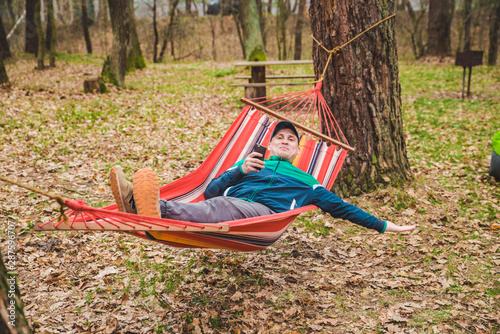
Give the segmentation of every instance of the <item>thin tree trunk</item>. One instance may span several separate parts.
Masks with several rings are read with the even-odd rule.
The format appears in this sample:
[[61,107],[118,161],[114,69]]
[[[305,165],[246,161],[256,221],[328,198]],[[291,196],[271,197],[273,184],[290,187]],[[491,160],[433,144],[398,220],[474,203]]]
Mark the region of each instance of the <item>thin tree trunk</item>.
[[492,19],[490,24],[489,39],[488,61],[488,65],[496,65],[498,54],[498,45],[500,25],[500,3],[496,3],[494,9],[494,14],[492,15]]
[[206,0],[202,0],[202,4],[203,16],[206,16],[206,6],[207,8],[206,4]]
[[451,55],[451,25],[455,2],[454,0],[430,0],[429,3],[428,37],[428,43],[427,54],[431,56],[447,56]]
[[265,18],[263,14],[263,9],[262,0],[256,0],[258,14],[259,16],[259,21],[262,38],[264,46],[265,48],[266,44],[266,33],[265,35],[266,25]]
[[103,22],[106,28],[108,24],[108,5],[106,0],[99,0],[99,20],[102,24]]
[[26,6],[25,29],[25,52],[37,55],[38,49],[38,37],[37,28],[35,20],[35,16],[36,6],[37,0],[26,0]]
[[128,16],[130,12],[128,8],[129,4],[127,0],[108,0],[113,34],[113,42],[110,54],[105,62],[103,67],[102,76],[108,79],[113,84],[120,86],[124,86],[125,82],[125,76],[127,68],[127,48],[130,36],[129,27],[130,21]]
[[135,19],[134,0],[128,0],[129,6],[128,8],[129,14],[128,16],[130,21],[129,25],[130,33],[130,42],[128,47],[127,66],[127,71],[133,71],[136,69],[142,69],[146,67],[145,59],[142,53],[138,36],[136,28]]
[[82,21],[82,26],[85,40],[86,44],[87,53],[92,55],[92,48],[89,31],[89,23],[87,9],[87,3],[86,5],[87,0],[81,0]]
[[[246,57],[246,52],[244,40],[241,27],[242,23],[241,20],[241,16],[234,11],[233,11],[232,15],[237,29],[238,37],[242,51],[244,60]],[[214,39],[213,37],[213,42],[215,42],[215,29],[213,29],[213,33]],[[215,44],[213,44],[213,49],[215,46]]]
[[406,28],[410,33],[412,45],[413,52],[416,59],[421,58],[425,53],[425,46],[423,42],[423,29],[419,26],[426,12],[426,8],[422,6],[419,16],[417,17],[415,12],[410,2],[412,1],[406,0],[406,5],[408,12],[413,24],[413,29]]
[[[399,182],[410,179],[411,173],[407,157],[403,130],[401,100],[401,90],[398,75],[398,58],[397,54],[394,18],[380,25],[341,50],[329,64],[325,74],[322,89],[325,99],[348,141],[357,149],[349,153],[334,187],[336,192],[345,196],[372,190],[379,183],[390,181]],[[331,10],[334,0],[312,1],[310,8],[311,30],[316,39],[329,50],[341,45],[394,11],[394,0],[368,0],[362,3],[355,1],[336,1],[335,10]],[[315,72],[318,78],[323,73],[329,54],[315,43],[313,49],[313,59]]]
[[[210,17],[209,20],[211,30],[212,40],[212,55],[214,62],[217,58],[217,50],[215,45],[216,39],[216,24],[215,20],[217,20],[213,17]],[[242,43],[240,29],[238,28],[238,35],[240,40],[240,44]],[[238,22],[236,22],[237,26],[238,27]],[[244,51],[244,47],[242,45],[242,47]],[[236,17],[235,21],[237,19]]]
[[55,50],[57,41],[56,30],[56,25],[55,21],[54,12],[53,0],[47,0],[47,37],[49,41],[49,50],[48,48],[49,56],[49,67],[55,67]]
[[306,0],[299,0],[297,19],[295,30],[295,39],[294,58],[295,60],[299,60],[301,59],[302,47],[302,32],[305,13],[305,10]]
[[41,17],[41,1],[43,0],[38,0],[36,1],[35,12],[35,21],[37,29],[38,39],[37,64],[37,69],[40,70],[44,69],[44,56],[45,50],[44,35]]
[[0,52],[0,84],[2,84],[9,83],[9,79],[3,62],[3,58]]
[[[15,268],[11,266],[9,257],[14,255],[7,254],[7,261],[8,271],[0,254],[0,332],[2,333],[31,334],[30,328],[24,313],[22,300],[21,300],[19,287],[14,272]],[[0,74],[3,67],[3,63],[0,55]]]
[[471,13],[472,5],[472,1],[474,0],[465,0],[464,5],[464,46],[463,51],[470,51],[471,47],[471,36],[472,16],[472,11]]
[[165,32],[165,34],[162,46],[159,57],[159,62],[162,62],[165,50],[169,41],[171,42],[172,54],[173,55],[174,54],[173,47],[173,28],[176,10],[179,3],[179,0],[171,0],[169,11],[169,23]]
[[191,0],[187,0],[185,1],[186,9],[186,14],[187,12],[190,16],[191,14]]
[[270,14],[272,14],[272,8],[273,0],[268,0],[267,12]]
[[7,58],[11,57],[11,54],[8,42],[1,15],[0,16],[0,54],[3,58]]
[[153,62],[156,63],[158,62],[157,56],[158,50],[158,46],[159,38],[157,26],[157,0],[154,0],[152,9],[153,13],[153,21],[154,39],[154,43],[153,58]]

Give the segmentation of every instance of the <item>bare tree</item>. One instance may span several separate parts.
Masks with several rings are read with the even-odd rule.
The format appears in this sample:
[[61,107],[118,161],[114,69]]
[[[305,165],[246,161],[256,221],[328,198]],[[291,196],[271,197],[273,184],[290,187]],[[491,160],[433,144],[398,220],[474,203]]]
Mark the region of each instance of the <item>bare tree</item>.
[[102,72],[102,76],[107,79],[113,84],[120,86],[124,86],[125,82],[125,76],[127,68],[127,48],[130,36],[129,27],[130,21],[128,16],[129,14],[129,4],[127,0],[108,0],[113,34],[113,42],[110,54],[104,63]]
[[44,63],[45,47],[44,38],[44,34],[41,17],[41,1],[43,0],[36,0],[35,13],[35,21],[37,30],[38,40],[37,63],[37,70],[41,70],[45,68]]
[[127,70],[132,71],[136,69],[142,69],[146,67],[145,59],[142,53],[138,36],[136,28],[135,19],[134,0],[128,0],[128,12],[129,10],[128,17],[129,21],[130,41],[128,46],[127,65]]
[[295,60],[299,60],[301,59],[302,47],[302,32],[305,13],[306,0],[299,0],[297,18],[295,30],[295,39],[294,58]]
[[157,0],[153,0],[152,13],[153,11],[153,23],[154,39],[153,62],[155,63],[159,62],[157,57],[158,53],[158,49],[159,37],[157,26]]
[[427,54],[433,56],[447,56],[451,55],[451,25],[455,4],[455,0],[430,0],[429,5],[428,37],[428,43]]
[[49,67],[55,67],[55,50],[57,41],[56,24],[54,15],[54,11],[53,0],[46,0],[47,10],[47,30],[46,28],[47,35],[47,39],[49,46],[48,50],[49,56]]
[[470,51],[471,45],[471,37],[472,15],[472,4],[473,0],[464,0],[464,10],[463,14],[464,24],[464,44],[463,51]]
[[488,61],[488,65],[496,65],[498,54],[498,45],[500,25],[500,2],[495,2],[493,8],[493,10],[491,15],[491,19],[489,35],[489,42]]
[[40,0],[26,0],[26,6],[25,29],[25,53],[37,54],[38,50],[38,37],[37,28],[35,20],[36,3]]
[[3,58],[7,58],[11,57],[11,54],[8,42],[1,15],[0,16],[0,54]]
[[92,55],[92,48],[89,31],[89,23],[87,9],[87,0],[81,0],[82,23],[82,26],[85,40],[86,44],[87,53]]
[[178,4],[179,4],[179,0],[169,0],[171,1],[169,7],[169,22],[165,30],[164,38],[159,57],[159,62],[162,62],[165,51],[168,43],[170,42],[171,48],[171,54],[173,58],[174,56],[174,46],[173,33],[173,29],[175,22],[175,16]]
[[0,84],[2,84],[9,83],[9,79],[3,62],[3,58],[1,52],[0,54]]
[[404,2],[411,20],[412,22],[412,29],[408,28],[408,25],[404,25],[405,29],[409,32],[412,44],[413,53],[416,59],[421,58],[426,52],[426,46],[423,39],[423,32],[424,30],[421,25],[422,21],[425,16],[427,9],[426,5],[422,2],[420,2],[420,11],[418,15],[415,12],[412,5],[410,0],[405,0]]
[[[392,19],[365,34],[341,50],[330,63],[326,71],[322,91],[327,102],[349,142],[355,143],[356,151],[349,154],[338,178],[336,191],[344,195],[357,194],[373,189],[377,183],[385,182],[389,179],[396,182],[404,181],[412,177],[407,157],[403,129],[398,63],[394,20]],[[312,2],[310,8],[311,29],[314,36],[325,47],[330,50],[346,42],[395,10],[394,0],[340,1],[327,0]],[[329,54],[315,43],[313,50],[313,59],[315,72],[318,77],[323,73]]]
[[286,40],[287,34],[286,23],[291,15],[291,5],[290,0],[278,0],[278,13],[276,17],[276,34],[278,50],[278,57],[280,60],[287,59],[287,38]]

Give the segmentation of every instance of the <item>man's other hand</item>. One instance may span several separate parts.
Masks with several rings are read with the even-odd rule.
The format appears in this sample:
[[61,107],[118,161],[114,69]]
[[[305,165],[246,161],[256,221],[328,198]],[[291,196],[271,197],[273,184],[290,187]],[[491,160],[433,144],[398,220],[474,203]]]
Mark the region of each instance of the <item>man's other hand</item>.
[[397,225],[389,221],[386,221],[387,225],[385,231],[386,232],[394,232],[398,233],[403,232],[410,231],[416,228],[416,225],[400,226]]
[[264,161],[261,160],[257,157],[262,157],[262,154],[255,152],[251,152],[253,153],[249,154],[242,165],[242,170],[244,174],[247,174],[252,171],[257,172],[259,172],[265,165]]

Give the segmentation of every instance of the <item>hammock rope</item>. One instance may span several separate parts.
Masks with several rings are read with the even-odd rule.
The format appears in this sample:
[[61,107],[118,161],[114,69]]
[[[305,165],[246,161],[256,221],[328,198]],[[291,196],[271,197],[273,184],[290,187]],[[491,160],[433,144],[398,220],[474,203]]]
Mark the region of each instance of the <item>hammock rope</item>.
[[389,19],[397,15],[395,13],[379,21],[378,22],[357,35],[345,43],[340,46],[334,47],[333,49],[329,50],[312,35],[311,36],[314,41],[329,54],[327,61],[319,80],[310,83],[315,83],[321,81],[323,81],[325,77],[326,70],[331,60],[333,55],[337,55],[340,50],[351,43],[364,34]]

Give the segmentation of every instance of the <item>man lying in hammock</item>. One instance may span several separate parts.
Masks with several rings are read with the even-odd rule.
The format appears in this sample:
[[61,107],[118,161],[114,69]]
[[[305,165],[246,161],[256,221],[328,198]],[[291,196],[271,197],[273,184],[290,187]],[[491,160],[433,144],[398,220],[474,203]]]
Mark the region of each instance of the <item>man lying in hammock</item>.
[[381,220],[353,205],[345,202],[339,197],[326,189],[312,176],[291,164],[299,153],[299,135],[293,124],[287,121],[281,121],[276,126],[272,134],[269,146],[270,159],[261,161],[262,154],[253,152],[211,182],[205,192],[205,200],[197,203],[184,203],[159,199],[159,183],[156,174],[150,169],[141,169],[135,174],[133,185],[126,180],[121,167],[115,166],[110,170],[111,188],[119,210],[124,212],[198,223],[215,223],[278,213],[313,204],[337,218],[345,219],[357,224],[381,232],[402,232],[414,229],[416,225],[406,226],[398,226],[391,222]]

